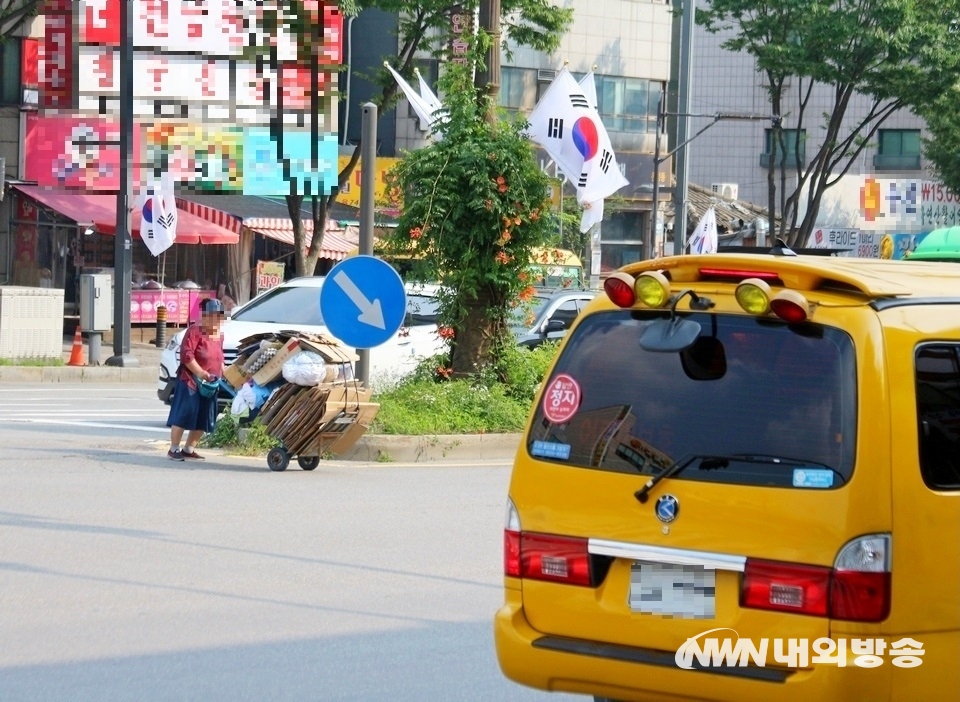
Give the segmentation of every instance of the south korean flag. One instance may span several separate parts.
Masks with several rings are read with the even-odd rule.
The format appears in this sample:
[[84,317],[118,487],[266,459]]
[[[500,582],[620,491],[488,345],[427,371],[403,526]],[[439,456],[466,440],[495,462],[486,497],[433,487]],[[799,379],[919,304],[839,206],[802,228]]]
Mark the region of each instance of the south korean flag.
[[611,195],[628,183],[620,171],[607,133],[596,110],[590,103],[581,87],[567,69],[563,67],[529,117],[530,126],[528,133],[531,139],[542,146],[556,163],[559,168],[575,185],[579,203],[592,203]]

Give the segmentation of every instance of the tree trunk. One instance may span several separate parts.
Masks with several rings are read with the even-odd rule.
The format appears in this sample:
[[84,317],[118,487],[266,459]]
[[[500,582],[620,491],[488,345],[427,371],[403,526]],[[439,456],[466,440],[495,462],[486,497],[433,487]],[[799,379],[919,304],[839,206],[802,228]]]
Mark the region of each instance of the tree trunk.
[[310,245],[306,255],[304,265],[305,275],[314,275],[318,261],[324,238],[327,220],[327,205],[328,197],[321,197],[314,195],[312,199],[312,215],[313,231]]
[[294,253],[295,271],[297,277],[307,275],[305,263],[306,242],[303,227],[301,211],[303,195],[286,195],[286,201],[292,225],[294,242]]
[[489,316],[494,297],[491,290],[481,290],[475,299],[464,301],[465,314],[461,323],[457,325],[455,338],[451,354],[451,366],[453,370],[453,377],[467,377],[475,375],[481,362],[494,356],[493,351],[499,338],[506,338],[506,328],[496,323]]

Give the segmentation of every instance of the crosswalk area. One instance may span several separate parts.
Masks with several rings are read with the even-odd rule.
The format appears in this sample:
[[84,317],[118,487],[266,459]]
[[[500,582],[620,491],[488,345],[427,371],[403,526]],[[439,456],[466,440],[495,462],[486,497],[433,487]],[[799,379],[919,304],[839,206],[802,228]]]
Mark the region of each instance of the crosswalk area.
[[16,385],[0,384],[0,424],[27,424],[66,428],[72,426],[86,428],[89,432],[109,434],[139,432],[145,435],[166,434],[169,430],[165,425],[169,408],[157,400],[155,387],[143,385],[68,383],[45,383]]

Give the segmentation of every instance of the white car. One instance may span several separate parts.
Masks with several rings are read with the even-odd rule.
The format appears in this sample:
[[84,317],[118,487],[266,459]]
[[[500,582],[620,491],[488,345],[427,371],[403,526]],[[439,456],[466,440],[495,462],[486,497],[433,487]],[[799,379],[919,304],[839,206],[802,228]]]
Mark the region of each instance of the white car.
[[[301,277],[286,282],[261,294],[234,309],[222,326],[225,362],[229,366],[236,358],[240,341],[252,335],[290,330],[331,335],[322,319],[319,300],[324,277]],[[376,390],[381,389],[412,372],[421,359],[447,351],[447,342],[438,336],[436,286],[406,284],[407,312],[404,324],[387,342],[370,350],[369,386]],[[173,385],[169,380],[175,377],[180,361],[180,348],[185,330],[175,334],[161,354],[158,393],[159,400],[169,404]]]

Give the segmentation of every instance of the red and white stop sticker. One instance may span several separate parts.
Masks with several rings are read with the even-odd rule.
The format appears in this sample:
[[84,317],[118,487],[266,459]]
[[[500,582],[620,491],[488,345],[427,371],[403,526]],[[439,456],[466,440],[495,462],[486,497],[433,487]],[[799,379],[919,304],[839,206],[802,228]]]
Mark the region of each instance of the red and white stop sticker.
[[577,413],[581,399],[581,390],[579,384],[571,376],[564,374],[559,374],[549,384],[544,394],[543,403],[543,411],[546,418],[553,423],[563,423],[568,421]]

